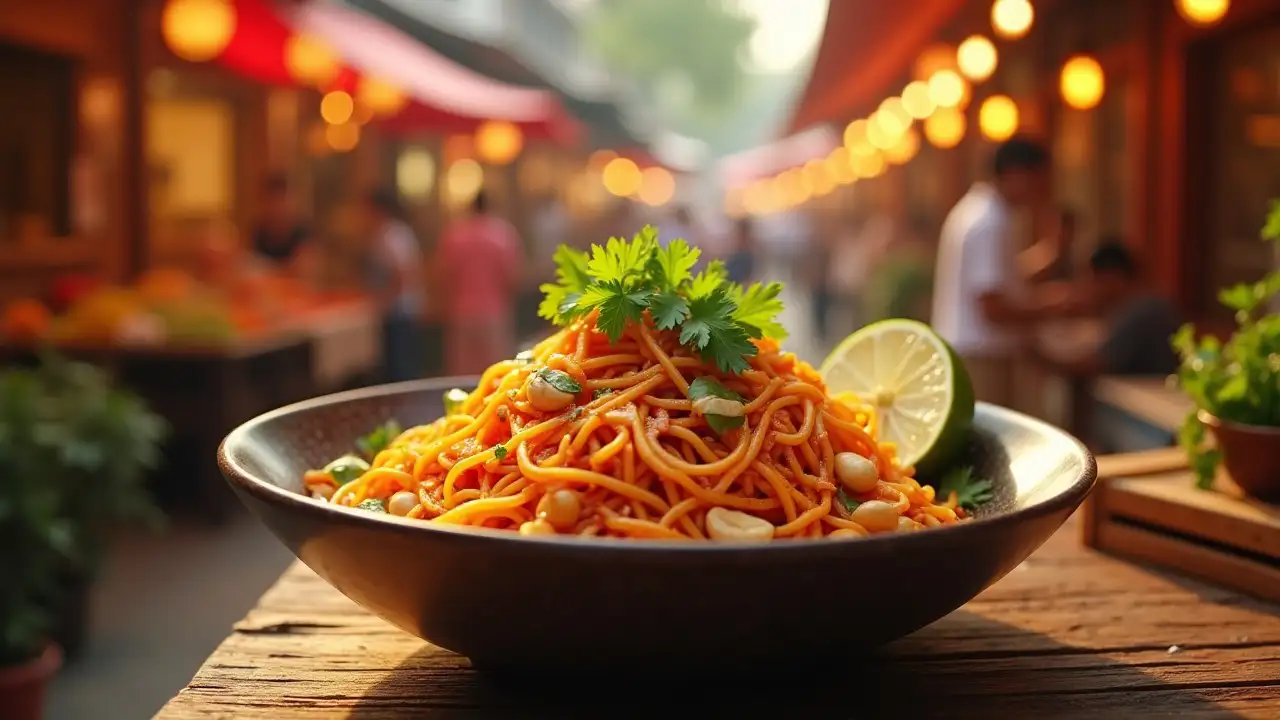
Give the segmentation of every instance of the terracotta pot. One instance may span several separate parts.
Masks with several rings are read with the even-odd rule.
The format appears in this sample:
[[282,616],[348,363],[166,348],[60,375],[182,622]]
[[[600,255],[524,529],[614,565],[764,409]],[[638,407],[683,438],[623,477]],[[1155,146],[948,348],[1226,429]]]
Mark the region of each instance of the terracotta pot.
[[1222,420],[1202,409],[1198,414],[1202,422],[1210,428],[1223,455],[1223,464],[1229,476],[1248,495],[1265,500],[1280,500],[1280,427],[1272,427],[1240,424]]
[[39,720],[43,717],[45,690],[48,683],[60,667],[62,662],[62,651],[54,644],[48,644],[41,655],[21,665],[5,667],[0,667],[0,718],[7,720]]

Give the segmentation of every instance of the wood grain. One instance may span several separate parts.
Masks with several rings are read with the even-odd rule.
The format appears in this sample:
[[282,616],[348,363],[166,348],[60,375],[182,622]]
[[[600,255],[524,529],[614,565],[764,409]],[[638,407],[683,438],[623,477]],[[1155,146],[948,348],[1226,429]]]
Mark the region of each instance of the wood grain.
[[[817,718],[867,716],[990,718],[1280,717],[1280,609],[1227,590],[1152,572],[1079,547],[1074,519],[1029,560],[955,614],[886,648],[879,656],[851,660],[850,666],[818,673],[794,669],[801,658],[782,658],[760,678],[713,679],[713,675],[684,682],[658,678],[496,678],[475,673],[464,659],[420,641],[364,612],[301,565],[295,565],[262,599],[183,690],[157,716],[163,719],[262,718],[645,717],[705,716]],[[832,610],[836,630],[857,633],[858,618],[843,618]]]

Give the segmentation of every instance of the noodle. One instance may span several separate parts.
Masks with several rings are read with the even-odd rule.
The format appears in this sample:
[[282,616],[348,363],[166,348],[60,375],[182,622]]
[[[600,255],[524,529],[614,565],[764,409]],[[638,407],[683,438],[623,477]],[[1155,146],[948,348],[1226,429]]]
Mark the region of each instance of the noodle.
[[[589,314],[537,344],[528,360],[504,361],[491,366],[452,414],[399,434],[357,478],[338,484],[328,473],[309,471],[303,478],[309,489],[333,503],[353,507],[371,499],[380,500],[396,513],[415,520],[513,530],[524,533],[663,539],[754,540],[859,536],[953,524],[966,518],[952,498],[935,498],[934,489],[916,482],[912,468],[900,465],[892,444],[877,442],[876,409],[850,394],[830,396],[816,371],[768,339],[754,340],[759,353],[749,357],[750,369],[738,375],[722,372],[680,344],[673,331],[658,331],[649,320],[631,324],[619,342],[611,343]],[[718,433],[696,408],[690,391],[698,378],[710,378],[741,398],[742,426]],[[531,380],[545,369],[565,374],[579,390],[560,410],[542,411]],[[837,466],[842,453],[853,453],[872,462],[878,476],[868,491],[856,492]]]

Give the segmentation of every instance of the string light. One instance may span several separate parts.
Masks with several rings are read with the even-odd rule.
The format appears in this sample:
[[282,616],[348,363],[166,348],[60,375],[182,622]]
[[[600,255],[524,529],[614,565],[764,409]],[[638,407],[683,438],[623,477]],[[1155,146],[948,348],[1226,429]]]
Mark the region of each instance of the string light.
[[956,147],[962,141],[966,131],[966,120],[964,114],[956,108],[941,108],[924,122],[924,135],[934,146],[943,149],[950,149]]
[[1105,93],[1105,76],[1102,66],[1094,57],[1087,55],[1075,55],[1067,60],[1063,65],[1060,76],[1060,89],[1063,100],[1070,107],[1081,110],[1088,110],[1097,106]]
[[606,189],[612,194],[619,197],[629,197],[635,194],[640,188],[642,181],[642,174],[635,162],[627,158],[615,157],[604,166],[602,173],[602,181]]
[[459,207],[471,201],[483,187],[484,175],[483,169],[475,159],[466,158],[451,164],[446,172],[445,183],[445,189],[447,200],[452,207]]
[[920,147],[920,136],[915,130],[910,128],[889,148],[885,150],[884,157],[887,162],[898,165],[903,165],[909,162],[918,154]]
[[402,110],[408,102],[408,98],[401,90],[390,83],[374,77],[361,77],[357,83],[356,94],[356,99],[360,104],[368,107],[376,114],[382,116],[393,116]]
[[325,93],[320,104],[320,116],[331,125],[341,125],[351,120],[354,112],[354,101],[349,94],[340,90]]
[[347,152],[353,150],[358,144],[360,140],[360,126],[354,123],[328,124],[325,129],[325,139],[332,150],[339,152]]
[[656,207],[664,205],[673,198],[675,190],[675,180],[672,174],[664,168],[655,166],[645,169],[641,174],[641,182],[638,191],[638,199],[648,205]]
[[993,42],[981,35],[973,35],[962,42],[957,49],[957,67],[965,77],[974,82],[982,82],[990,78],[995,72],[998,61],[998,54]]
[[305,33],[290,35],[286,42],[284,59],[286,68],[292,77],[302,84],[322,88],[331,84],[341,70],[335,54],[326,43],[312,35]]
[[234,5],[228,0],[168,0],[162,12],[161,29],[166,44],[173,53],[182,59],[195,62],[209,61],[217,57],[226,49],[235,33],[237,22],[237,15]]
[[1189,24],[1199,27],[1208,27],[1219,23],[1229,10],[1230,6],[1230,0],[1175,0],[1175,5],[1178,12]]
[[1019,39],[1028,33],[1034,21],[1034,9],[1029,0],[996,0],[992,7],[991,16],[992,25],[997,35],[1007,40]]
[[858,179],[853,169],[853,156],[848,148],[841,146],[832,151],[825,160],[830,175],[837,185],[850,185]]
[[934,74],[929,81],[929,91],[930,97],[937,106],[942,108],[957,107],[965,100],[967,93],[967,83],[957,72],[950,70],[943,70]]
[[497,165],[506,165],[513,161],[520,153],[523,147],[523,135],[519,127],[509,121],[489,120],[481,124],[476,130],[475,145],[478,156],[486,162]]
[[979,125],[984,136],[993,141],[999,142],[1010,139],[1017,131],[1019,124],[1019,112],[1016,104],[1010,97],[1003,95],[993,95],[985,100],[982,104],[979,111]]
[[918,56],[914,68],[914,79],[926,81],[939,71],[955,69],[956,51],[951,45],[944,43],[935,43],[925,48]]
[[901,98],[903,109],[913,118],[919,120],[925,119],[935,111],[936,105],[930,94],[928,83],[920,80],[910,82],[904,89]]

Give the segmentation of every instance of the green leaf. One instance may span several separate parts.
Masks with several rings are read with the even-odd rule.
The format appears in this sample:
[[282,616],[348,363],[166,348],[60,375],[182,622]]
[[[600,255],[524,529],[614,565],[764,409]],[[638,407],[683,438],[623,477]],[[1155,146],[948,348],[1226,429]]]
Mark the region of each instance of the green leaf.
[[[690,385],[688,396],[694,402],[705,398],[712,397],[735,401],[745,404],[745,399],[740,395],[726,388],[713,377],[697,377]],[[729,416],[707,412],[704,416],[712,429],[719,434],[741,427],[745,424],[745,416]]]
[[1240,283],[1219,291],[1219,301],[1229,308],[1241,312],[1251,312],[1257,307],[1261,299],[1254,285],[1246,283]]
[[744,291],[737,285],[732,285],[731,298],[736,306],[732,317],[738,322],[754,329],[761,335],[779,340],[785,339],[788,335],[785,329],[775,319],[783,311],[783,303],[778,299],[783,287],[781,283],[772,282],[766,285],[757,282]]
[[723,262],[719,260],[712,260],[707,267],[694,278],[688,290],[688,296],[691,300],[695,300],[707,297],[719,289],[727,281],[728,275]]
[[556,267],[557,280],[560,286],[570,293],[581,293],[592,283],[588,268],[589,259],[587,254],[571,248],[564,243],[557,247],[553,257]]
[[647,226],[630,241],[615,237],[609,239],[604,247],[593,245],[590,259],[587,266],[588,272],[594,281],[601,283],[619,283],[624,284],[642,274],[647,265],[650,254],[656,245],[656,232],[651,226]]
[[1261,232],[1262,239],[1268,241],[1275,241],[1280,240],[1280,200],[1272,200],[1266,221]]
[[646,290],[625,291],[611,281],[608,286],[612,291],[599,305],[599,313],[596,326],[609,337],[610,341],[615,343],[620,340],[628,323],[637,323],[641,321],[651,294]]
[[848,513],[851,513],[859,507],[862,503],[859,501],[854,499],[847,494],[843,488],[837,490],[837,499]]
[[988,502],[994,497],[994,486],[989,480],[975,478],[973,467],[960,467],[947,474],[937,486],[937,493],[940,498],[946,498],[955,493],[958,505],[966,510],[971,511]]
[[368,511],[382,513],[387,513],[386,506],[383,500],[374,498],[369,498],[356,505],[356,508]]
[[348,454],[338,458],[326,465],[324,469],[338,484],[342,485],[358,478],[370,469],[369,463],[357,456]]
[[562,392],[574,395],[580,393],[582,389],[581,385],[568,374],[562,371],[544,367],[537,371],[536,376],[549,384],[554,388]]
[[663,292],[653,296],[649,302],[649,310],[658,329],[663,330],[673,329],[684,321],[689,309],[686,300],[675,292]]
[[377,427],[367,435],[357,441],[357,448],[368,457],[373,457],[391,444],[402,432],[401,426],[393,419]]
[[494,447],[495,458],[500,461],[506,458],[508,451],[505,445],[499,444]]
[[683,284],[692,280],[691,270],[696,265],[701,253],[699,249],[690,247],[684,239],[674,239],[665,248],[657,247],[649,258],[649,272],[660,292],[674,295]]

